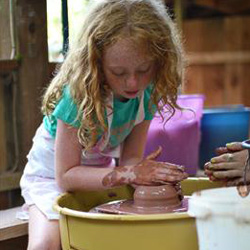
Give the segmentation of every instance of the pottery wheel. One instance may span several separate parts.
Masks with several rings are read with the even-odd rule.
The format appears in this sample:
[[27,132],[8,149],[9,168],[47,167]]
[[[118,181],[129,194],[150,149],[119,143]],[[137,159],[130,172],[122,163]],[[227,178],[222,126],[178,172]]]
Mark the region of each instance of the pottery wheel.
[[134,193],[134,199],[128,200],[122,200],[114,201],[104,204],[98,206],[90,210],[90,212],[98,213],[119,214],[158,214],[167,213],[186,212],[188,207],[188,197],[181,200],[175,188],[171,185],[162,185],[160,186],[141,186],[137,187]]

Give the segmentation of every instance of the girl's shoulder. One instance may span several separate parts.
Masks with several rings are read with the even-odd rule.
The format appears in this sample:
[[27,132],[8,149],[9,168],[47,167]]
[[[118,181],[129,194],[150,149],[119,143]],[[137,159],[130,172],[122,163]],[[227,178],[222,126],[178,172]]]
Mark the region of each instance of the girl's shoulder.
[[53,114],[56,118],[61,120],[75,127],[79,127],[79,121],[77,120],[77,116],[78,112],[77,105],[73,99],[70,93],[70,88],[67,84],[63,89],[63,93],[61,98],[56,106],[55,110],[54,110]]
[[61,108],[59,107],[62,107],[60,106],[65,107],[69,106],[75,109],[77,106],[73,98],[72,98],[69,85],[65,85],[67,86],[64,86],[62,95],[57,105],[57,107]]

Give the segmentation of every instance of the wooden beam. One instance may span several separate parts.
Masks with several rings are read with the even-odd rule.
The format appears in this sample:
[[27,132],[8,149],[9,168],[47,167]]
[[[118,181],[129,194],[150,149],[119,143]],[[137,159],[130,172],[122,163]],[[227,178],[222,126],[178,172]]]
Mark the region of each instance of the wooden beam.
[[0,176],[0,192],[5,191],[7,191],[19,188],[20,186],[19,184],[22,173],[23,172],[5,172],[7,173],[2,173]]
[[178,28],[181,32],[182,29],[183,15],[183,0],[174,0],[174,7],[175,17]]
[[18,69],[19,68],[19,64],[17,60],[0,60],[0,75],[5,74],[7,74],[13,71]]
[[193,4],[195,4],[206,7],[214,9],[220,11],[224,13],[231,14],[243,12],[250,9],[250,0],[229,0],[225,1],[221,0],[220,1],[216,0],[193,0]]
[[187,56],[188,64],[193,65],[199,65],[218,64],[229,64],[227,63],[233,64],[238,63],[243,64],[250,63],[250,51],[240,51],[238,52],[191,52],[187,54]]

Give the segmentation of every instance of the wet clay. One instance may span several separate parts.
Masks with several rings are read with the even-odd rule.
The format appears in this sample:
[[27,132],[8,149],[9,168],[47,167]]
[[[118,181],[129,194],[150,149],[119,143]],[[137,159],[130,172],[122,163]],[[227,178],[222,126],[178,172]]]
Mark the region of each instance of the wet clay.
[[93,208],[90,212],[104,213],[115,214],[156,214],[178,212],[183,212],[187,211],[188,200],[185,198],[182,200],[180,200],[180,197],[176,189],[173,185],[163,185],[159,186],[140,186],[135,189],[133,200],[122,200],[110,202]]

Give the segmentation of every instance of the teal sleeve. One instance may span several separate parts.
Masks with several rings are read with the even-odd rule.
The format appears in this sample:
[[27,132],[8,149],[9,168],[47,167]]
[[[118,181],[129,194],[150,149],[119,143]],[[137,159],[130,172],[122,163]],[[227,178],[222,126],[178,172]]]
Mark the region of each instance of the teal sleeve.
[[144,104],[145,116],[145,120],[152,120],[157,109],[157,106],[156,105],[151,103],[150,100],[151,95],[152,91],[152,85],[151,85],[145,90],[144,95]]
[[70,94],[70,90],[68,86],[66,87],[65,88],[62,97],[56,107],[52,114],[55,118],[61,120],[67,124],[68,124],[74,127],[79,128],[80,126],[80,121],[78,120],[76,120],[78,109],[77,111],[77,106],[75,102],[73,100]]

